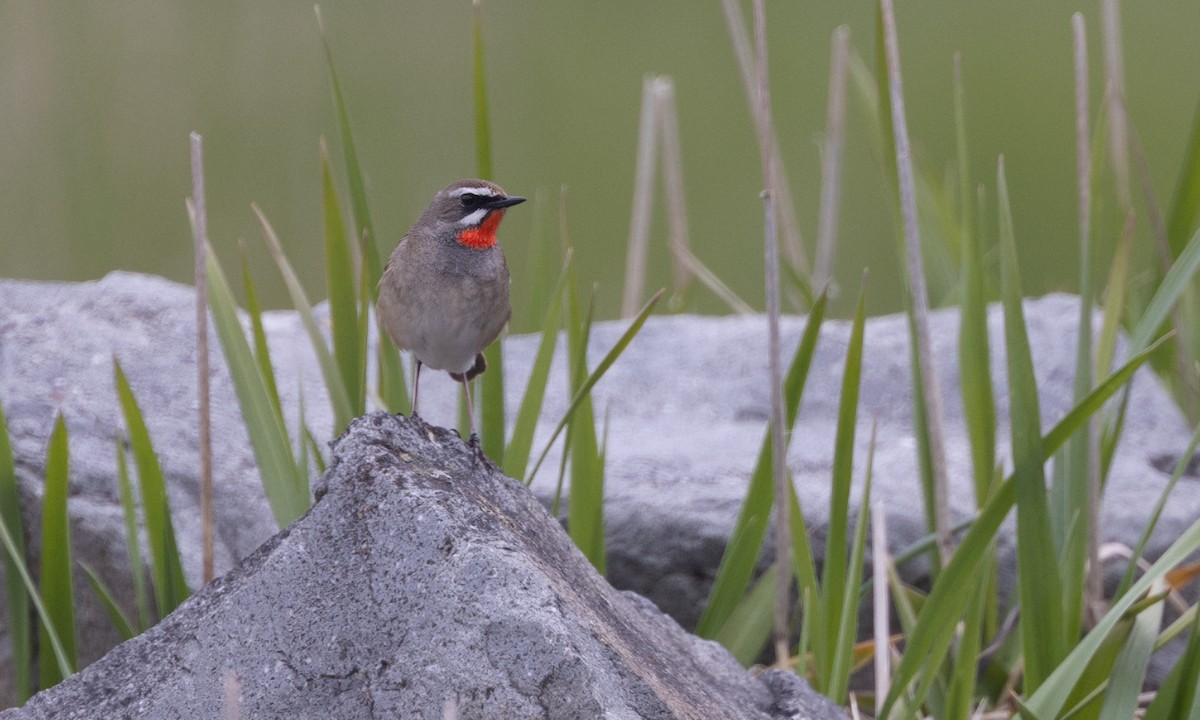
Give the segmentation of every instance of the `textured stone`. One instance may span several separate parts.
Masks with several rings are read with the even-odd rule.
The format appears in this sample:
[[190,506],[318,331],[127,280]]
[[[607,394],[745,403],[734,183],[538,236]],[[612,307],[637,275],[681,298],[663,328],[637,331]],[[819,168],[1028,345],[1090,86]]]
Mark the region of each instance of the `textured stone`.
[[57,686],[34,697],[24,708],[0,713],[5,720],[217,717],[224,709],[227,678],[236,678],[240,718],[441,718],[448,707],[463,718],[725,718],[845,718],[832,703],[818,701],[799,678],[756,680],[717,644],[692,637],[648,601],[608,586],[526,488],[481,461],[454,433],[379,412],[357,420],[336,444],[334,464],[318,488],[319,499],[309,513],[255,551],[239,568],[203,589],[164,621]]
[[[94,565],[128,608],[132,596],[115,485],[114,435],[121,422],[112,387],[111,357],[119,356],[140,401],[170,484],[170,498],[188,577],[198,586],[199,543],[195,399],[194,313],[190,288],[147,276],[117,273],[90,284],[0,282],[0,393],[14,436],[26,523],[35,558],[43,456],[56,411],[64,414],[71,432],[73,546],[80,557]],[[768,408],[765,320],[761,317],[653,316],[594,391],[598,418],[607,418],[605,507],[609,581],[644,595],[688,628],[697,620],[739,508],[764,431]],[[910,375],[906,320],[900,315],[868,319],[851,508],[857,507],[871,424],[876,423],[874,496],[885,504],[891,549],[901,549],[925,534],[911,421]],[[1136,377],[1121,444],[1115,454],[1103,509],[1103,540],[1133,546],[1190,436],[1188,424],[1158,379],[1145,368]],[[218,574],[274,533],[231,385],[213,334],[213,370]],[[817,553],[824,548],[835,423],[849,323],[830,320],[822,330],[788,457]],[[1043,429],[1071,407],[1078,299],[1064,294],[1025,301],[1025,308],[1040,394]],[[307,336],[294,312],[273,312],[264,317],[287,419],[297,423],[303,393],[307,424],[319,439],[333,434],[331,414]],[[946,309],[932,313],[931,325],[945,410],[952,514],[962,520],[975,508],[957,365],[958,313]],[[1147,549],[1154,558],[1200,514],[1195,473],[1181,480]],[[108,619],[80,575],[76,581],[83,662],[94,660],[117,641]],[[516,335],[504,340],[508,418],[515,416],[539,338]],[[997,405],[998,450],[1008,452],[1008,411],[1001,311],[992,306],[988,316]],[[430,373],[423,375],[421,414],[439,425],[455,420],[457,386],[443,373]],[[534,448],[539,450],[569,402],[561,342]],[[626,322],[603,322],[593,327],[590,360],[593,367],[624,330]],[[1011,522],[999,539],[1003,593],[1012,587],[1014,566]],[[532,485],[544,501],[553,495],[558,465],[555,450]],[[782,323],[785,353],[791,356],[805,319],[788,317]],[[7,638],[0,635],[0,704],[5,697]],[[908,581],[921,583],[928,568],[918,562],[900,569]],[[1155,667],[1170,660],[1160,652]]]

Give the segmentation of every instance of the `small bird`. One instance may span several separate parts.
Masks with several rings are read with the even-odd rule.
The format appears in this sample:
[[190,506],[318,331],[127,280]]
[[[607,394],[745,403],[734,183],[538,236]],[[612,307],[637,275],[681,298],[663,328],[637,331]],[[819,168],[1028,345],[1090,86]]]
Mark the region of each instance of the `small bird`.
[[477,442],[469,381],[487,369],[482,350],[497,338],[511,317],[510,278],[503,252],[496,239],[496,230],[507,209],[527,199],[508,195],[500,186],[484,180],[470,179],[456,182],[439,191],[418,219],[392,252],[380,280],[377,313],[382,326],[398,348],[410,350],[415,359],[412,411],[416,417],[421,365],[447,371],[453,379],[464,384],[473,443]]

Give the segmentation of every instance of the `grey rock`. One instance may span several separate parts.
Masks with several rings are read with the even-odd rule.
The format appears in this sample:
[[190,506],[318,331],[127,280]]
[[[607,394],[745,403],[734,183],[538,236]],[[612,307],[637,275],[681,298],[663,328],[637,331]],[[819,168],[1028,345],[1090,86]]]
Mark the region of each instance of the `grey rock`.
[[[194,310],[191,289],[156,278],[117,272],[99,281],[74,285],[0,281],[0,393],[16,444],[26,526],[36,558],[36,522],[45,447],[55,412],[63,412],[71,432],[73,545],[129,607],[132,597],[115,486],[114,438],[121,421],[112,388],[111,356],[120,358],[140,401],[170,483],[170,499],[190,582],[199,586],[198,484],[196,474]],[[605,505],[609,579],[616,587],[641,593],[686,627],[695,626],[738,511],[765,428],[768,409],[765,320],[760,317],[653,316],[594,391],[598,419],[608,417]],[[876,422],[874,497],[885,504],[890,548],[898,551],[926,533],[917,477],[906,322],[902,315],[868,319],[852,507],[858,504],[871,424]],[[1133,546],[1190,436],[1186,421],[1158,379],[1145,368],[1137,374],[1122,440],[1113,461],[1103,512],[1103,540]],[[224,572],[276,530],[264,498],[231,385],[213,333],[213,371],[218,573]],[[822,331],[788,457],[816,552],[824,550],[835,422],[849,323],[830,320]],[[1079,305],[1076,296],[1052,295],[1026,301],[1025,308],[1040,394],[1043,429],[1070,409]],[[298,424],[301,394],[308,425],[319,439],[335,433],[317,362],[295,312],[273,312],[264,317],[287,419]],[[958,313],[941,309],[930,317],[946,419],[950,503],[955,519],[967,518],[975,508],[957,365]],[[1191,473],[1177,487],[1147,551],[1154,558],[1200,514],[1199,477]],[[82,662],[94,660],[117,641],[109,622],[81,576],[77,578]],[[506,393],[510,420],[518,407],[539,338],[516,335],[505,340]],[[1008,452],[1008,411],[1001,311],[989,309],[1000,453]],[[443,373],[423,375],[421,415],[447,427],[455,421],[457,386]],[[540,449],[569,401],[563,349],[560,344],[534,449]],[[594,367],[625,329],[625,322],[603,322],[593,328],[589,359]],[[1002,593],[1012,587],[1015,570],[1011,523],[1000,538]],[[531,487],[544,501],[553,496],[558,455],[554,450]],[[790,356],[804,327],[804,318],[783,318],[784,351]],[[0,635],[0,705],[6,697],[8,639]],[[929,568],[917,562],[901,569],[907,581],[922,584]]]
[[[193,586],[198,586],[201,566],[198,480],[195,319],[191,289],[156,277],[116,272],[99,281],[78,284],[0,280],[0,394],[13,442],[27,543],[34,573],[40,565],[40,513],[46,446],[56,415],[64,416],[70,439],[70,494],[68,507],[72,522],[72,548],[76,559],[93,567],[129,612],[135,603],[116,480],[117,437],[124,423],[115,395],[113,359],[120,359],[146,420],[164,472],[185,568]],[[266,502],[229,377],[212,332],[213,444],[225,450],[214,457],[214,475],[217,479],[215,551],[218,569],[223,572],[278,530]],[[120,639],[78,565],[75,574],[79,662],[82,666],[97,659]],[[11,704],[11,649],[7,634],[0,634],[0,706]]]
[[216,717],[225,709],[227,683],[235,685],[239,717],[266,718],[444,717],[481,718],[845,718],[835,705],[816,702],[801,679],[754,678],[717,644],[691,636],[650,603],[609,587],[525,487],[478,460],[456,434],[382,412],[358,419],[336,444],[334,464],[322,482],[323,495],[307,514],[249,556],[240,567],[200,591],[156,627],[122,645],[65,682],[32,698],[24,708],[0,713],[3,720]]

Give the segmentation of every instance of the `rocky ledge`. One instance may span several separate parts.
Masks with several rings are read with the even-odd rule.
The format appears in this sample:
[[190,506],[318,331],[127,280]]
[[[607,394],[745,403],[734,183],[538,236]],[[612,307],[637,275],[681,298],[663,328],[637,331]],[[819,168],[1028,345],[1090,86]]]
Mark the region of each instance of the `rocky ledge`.
[[357,419],[335,445],[333,465],[318,485],[318,500],[307,514],[253,552],[233,571],[201,590],[157,626],[120,646],[65,682],[32,698],[24,708],[0,713],[1,720],[112,718],[375,718],[845,718],[844,714],[793,674],[775,670],[754,678],[719,645],[695,638],[643,597],[608,586],[529,491],[482,460],[454,433],[383,412]]

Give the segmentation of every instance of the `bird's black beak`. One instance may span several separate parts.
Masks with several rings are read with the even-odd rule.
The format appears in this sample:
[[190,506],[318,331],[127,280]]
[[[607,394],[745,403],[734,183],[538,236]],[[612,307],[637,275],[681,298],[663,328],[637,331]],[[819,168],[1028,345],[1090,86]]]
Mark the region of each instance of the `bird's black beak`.
[[527,198],[519,196],[503,196],[505,197],[487,198],[481,205],[486,208],[491,209],[500,209],[507,208],[525,202]]

